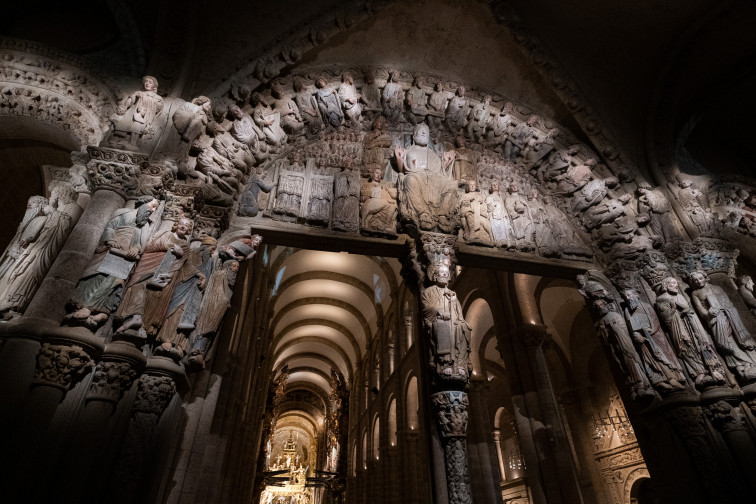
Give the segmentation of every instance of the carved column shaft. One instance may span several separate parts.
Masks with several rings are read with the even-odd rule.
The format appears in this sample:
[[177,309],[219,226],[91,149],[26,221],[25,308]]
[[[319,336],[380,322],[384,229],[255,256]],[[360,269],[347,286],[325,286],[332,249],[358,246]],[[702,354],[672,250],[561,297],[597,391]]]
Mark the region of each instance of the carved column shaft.
[[748,432],[743,412],[735,399],[736,405],[731,404],[723,399],[706,407],[706,412],[711,422],[721,433],[739,467],[752,494],[756,494],[756,447],[753,440]]

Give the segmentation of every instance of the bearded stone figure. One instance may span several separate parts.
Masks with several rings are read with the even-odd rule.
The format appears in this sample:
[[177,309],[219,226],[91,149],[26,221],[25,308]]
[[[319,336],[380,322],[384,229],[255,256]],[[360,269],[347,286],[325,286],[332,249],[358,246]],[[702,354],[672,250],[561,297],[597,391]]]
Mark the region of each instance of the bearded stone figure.
[[680,291],[677,280],[672,277],[665,277],[660,284],[661,291],[656,300],[656,306],[659,316],[665,327],[677,354],[689,375],[694,381],[697,388],[703,388],[717,384],[725,384],[724,370],[714,350],[704,329],[687,301]]
[[593,299],[593,307],[599,318],[597,325],[599,333],[611,350],[612,356],[622,372],[631,390],[632,399],[643,399],[653,397],[654,393],[645,372],[641,359],[634,346],[624,319],[618,311],[614,303],[610,303],[604,298]]
[[190,335],[187,362],[187,369],[194,371],[203,369],[213,340],[221,324],[224,315],[229,306],[240,262],[253,257],[262,239],[259,235],[255,235],[250,239],[234,240],[228,247],[223,247],[212,256],[211,272],[204,287],[201,302],[195,318],[196,322]]
[[76,286],[73,296],[66,306],[69,311],[63,322],[68,325],[81,325],[94,330],[103,323],[118,305],[124,284],[145,246],[151,230],[151,217],[159,205],[159,201],[151,196],[144,196],[137,201],[134,209],[124,208],[116,210],[103,231],[93,257]]
[[484,195],[477,190],[477,182],[474,180],[467,180],[467,192],[460,198],[459,207],[459,212],[462,223],[463,237],[467,243],[488,246],[493,246],[493,236],[487,207]]
[[186,352],[188,345],[188,335],[194,328],[197,315],[205,288],[214,263],[213,255],[217,247],[217,239],[205,235],[201,240],[196,240],[191,243],[185,260],[176,273],[174,281],[175,284],[165,316],[156,339],[158,345],[153,352],[157,355],[163,355],[179,360]]
[[397,191],[393,184],[382,183],[383,168],[375,166],[368,180],[362,182],[360,193],[360,227],[363,233],[383,235],[392,237],[396,236],[397,198]]
[[638,292],[632,289],[626,289],[620,292],[625,302],[624,312],[631,335],[642,361],[648,378],[654,388],[661,393],[666,393],[676,390],[684,389],[686,380],[676,357],[661,328],[661,324],[652,306],[640,299]]
[[[754,283],[751,277],[747,275],[743,275],[738,278],[739,288],[739,292],[744,302],[751,312],[752,314],[756,315],[756,296],[754,296]],[[2,270],[0,270],[0,275],[2,275]]]
[[5,274],[0,282],[0,313],[7,314],[23,313],[64,244],[66,239],[82,212],[82,208],[76,203],[77,193],[69,186],[59,182],[53,182],[50,186],[51,195],[48,204],[42,206],[41,213],[34,216],[37,200],[23,220],[30,219],[17,239],[17,249],[10,251],[14,257],[9,257],[12,261],[5,266]]
[[122,101],[117,108],[117,114],[113,121],[113,131],[111,143],[124,143],[128,146],[138,146],[142,140],[153,137],[157,131],[154,125],[156,119],[161,113],[164,107],[163,99],[157,94],[158,82],[156,78],[151,76],[146,76],[142,79],[143,89],[133,93]]
[[22,254],[27,245],[37,236],[44,223],[46,216],[43,212],[43,208],[48,204],[48,199],[43,196],[36,195],[29,198],[24,216],[17,229],[17,231],[10,243],[0,258],[0,292],[1,294],[7,285],[7,274]]
[[145,248],[143,253],[127,284],[124,297],[116,312],[116,318],[121,324],[115,332],[142,329],[147,330],[153,324],[161,324],[173,289],[173,278],[182,265],[184,256],[189,246],[187,239],[191,232],[192,220],[182,217],[176,222],[175,231],[165,231],[157,234]]
[[704,322],[706,322],[714,338],[715,346],[732,372],[742,381],[749,382],[756,379],[756,344],[743,323],[738,312],[723,289],[717,285],[709,283],[706,273],[699,270],[691,273],[690,278],[692,290],[691,298],[696,311]]
[[466,379],[469,375],[471,368],[471,363],[469,358],[471,327],[464,319],[463,311],[455,292],[448,287],[450,276],[449,267],[445,264],[433,265],[434,271],[431,276],[435,284],[423,290],[421,298],[424,324],[431,337],[431,359],[430,364],[440,378],[455,378]]
[[398,169],[404,174],[399,179],[400,201],[400,212],[403,219],[411,222],[421,230],[426,231],[438,230],[448,233],[452,232],[455,227],[458,198],[457,184],[451,175],[450,169],[455,157],[454,151],[447,151],[442,159],[428,147],[429,137],[428,125],[421,124],[415,128],[414,145],[406,150],[395,146],[395,157]]

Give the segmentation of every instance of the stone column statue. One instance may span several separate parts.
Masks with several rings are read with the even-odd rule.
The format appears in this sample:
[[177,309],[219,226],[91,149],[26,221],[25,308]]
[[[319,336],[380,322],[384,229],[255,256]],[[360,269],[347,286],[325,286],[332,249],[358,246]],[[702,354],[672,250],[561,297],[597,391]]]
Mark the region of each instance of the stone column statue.
[[423,321],[431,337],[430,343],[432,358],[431,364],[439,375],[452,376],[467,378],[471,370],[471,362],[469,358],[471,326],[464,319],[462,308],[454,291],[448,288],[450,277],[449,267],[443,263],[432,267],[436,270],[430,275],[435,284],[425,289],[421,297],[421,302],[423,310]]
[[646,374],[640,357],[634,347],[625,321],[621,314],[617,312],[616,305],[603,298],[594,298],[592,304],[599,318],[597,328],[602,338],[610,348],[614,359],[624,375],[631,392],[632,398],[638,400],[652,398],[654,394]]
[[151,217],[159,205],[159,201],[151,196],[145,196],[136,201],[135,209],[122,208],[116,211],[108,222],[93,257],[78,283],[72,297],[67,306],[69,313],[64,319],[65,325],[80,325],[94,330],[102,324],[119,304],[125,282],[139,258],[151,231]]
[[657,296],[656,306],[659,316],[665,327],[675,349],[686,370],[695,383],[697,388],[704,388],[712,385],[725,383],[725,377],[724,370],[704,330],[688,302],[680,292],[677,280],[672,277],[665,277],[660,284],[661,293]]
[[652,306],[641,300],[638,292],[632,289],[626,289],[620,292],[625,302],[624,312],[632,338],[636,345],[647,375],[652,385],[658,392],[665,393],[685,388],[686,379],[682,372],[673,350],[667,340],[662,329],[661,324]]
[[[167,231],[157,234],[145,248],[141,258],[133,272],[126,286],[124,297],[115,314],[120,325],[115,332],[123,332],[127,330],[148,329],[148,324],[157,323],[162,323],[162,317],[169,302],[172,288],[165,292],[160,292],[170,285],[174,275],[182,265],[182,259],[189,245],[187,239],[190,234],[192,223],[190,219],[183,217],[177,221],[175,231]],[[150,298],[165,297],[165,306],[161,306],[160,299],[154,299],[152,304],[147,304],[148,290],[148,285],[153,289]]]
[[748,331],[745,327],[736,309],[723,289],[717,285],[709,283],[708,278],[705,272],[698,270],[690,274],[691,286],[693,290],[691,295],[692,303],[702,320],[707,323],[714,338],[715,345],[728,367],[741,381],[748,382],[756,380],[756,344]]
[[26,215],[29,220],[17,241],[13,261],[8,263],[4,277],[0,282],[0,313],[9,314],[23,313],[54,261],[69,234],[82,212],[82,208],[76,203],[77,193],[69,186],[60,182],[52,182],[50,188],[51,196],[47,205],[42,206],[41,214],[33,217]]

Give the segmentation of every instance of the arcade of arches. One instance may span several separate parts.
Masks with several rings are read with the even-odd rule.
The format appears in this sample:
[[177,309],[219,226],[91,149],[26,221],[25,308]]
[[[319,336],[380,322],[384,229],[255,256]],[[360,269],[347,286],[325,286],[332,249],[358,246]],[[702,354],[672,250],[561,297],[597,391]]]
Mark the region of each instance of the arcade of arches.
[[[6,435],[1,489],[8,502],[309,504],[380,503],[595,504],[749,502],[756,491],[756,329],[756,186],[745,157],[756,42],[736,39],[752,27],[756,8],[748,2],[689,2],[684,9],[645,1],[622,13],[595,5],[538,7],[521,1],[256,2],[231,1],[221,9],[190,0],[179,12],[172,4],[114,1],[33,9],[17,5],[0,25],[0,172],[3,178],[0,278],[0,426]],[[574,34],[593,32],[593,44]]]

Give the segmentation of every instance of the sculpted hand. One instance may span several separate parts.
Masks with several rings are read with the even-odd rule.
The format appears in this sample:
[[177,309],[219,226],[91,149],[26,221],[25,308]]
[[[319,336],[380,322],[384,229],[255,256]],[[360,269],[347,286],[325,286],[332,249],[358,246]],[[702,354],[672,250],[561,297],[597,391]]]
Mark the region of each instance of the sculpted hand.
[[456,152],[453,150],[451,150],[444,153],[444,164],[447,165],[451,163],[455,160],[456,156]]
[[127,251],[126,252],[126,257],[130,259],[137,259],[139,256],[139,248],[137,247],[132,247]]
[[126,108],[123,106],[119,106],[117,109],[117,114],[120,115],[124,115],[126,112]]
[[403,159],[406,152],[406,150],[401,147],[397,145],[395,146],[394,147],[394,155],[395,155],[397,159]]
[[178,245],[174,245],[171,250],[172,253],[177,257],[182,257],[183,255],[183,249]]

